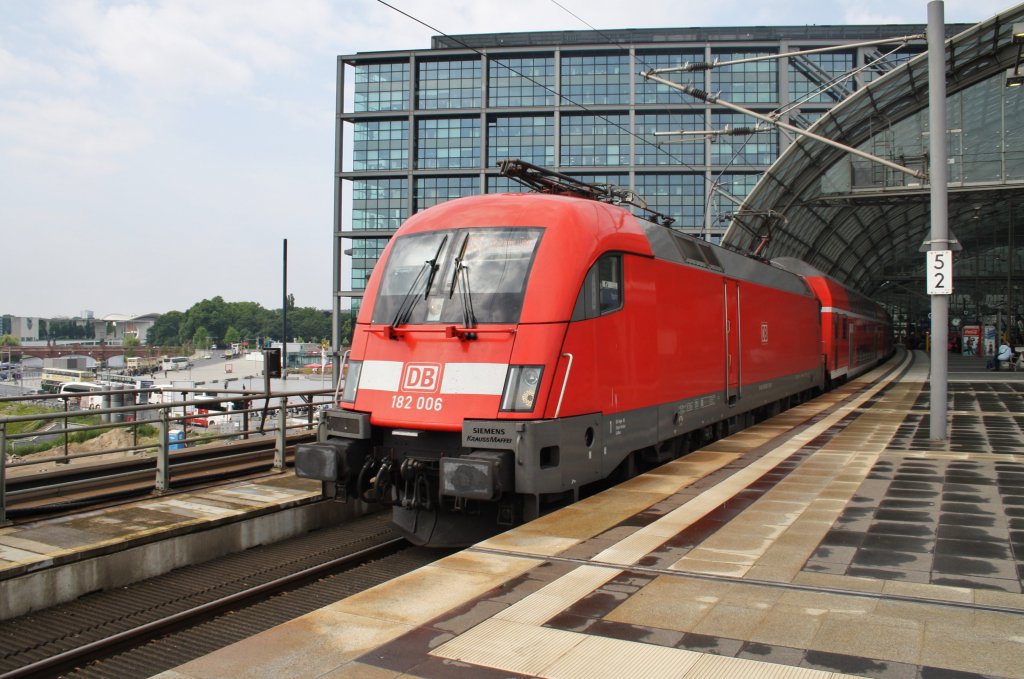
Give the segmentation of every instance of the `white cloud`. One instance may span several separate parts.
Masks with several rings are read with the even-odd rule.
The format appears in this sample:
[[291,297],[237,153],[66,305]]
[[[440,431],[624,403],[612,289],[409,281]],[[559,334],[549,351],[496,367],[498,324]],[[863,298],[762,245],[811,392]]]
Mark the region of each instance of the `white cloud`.
[[112,170],[111,159],[135,149],[144,144],[151,134],[144,122],[131,117],[104,112],[82,99],[57,96],[41,96],[0,101],[0,147],[6,155],[21,162],[56,165],[67,167],[76,166],[91,173]]
[[52,85],[60,82],[60,75],[56,68],[48,64],[43,64],[31,59],[19,57],[0,46],[0,84],[7,86],[18,86],[27,84],[44,83]]

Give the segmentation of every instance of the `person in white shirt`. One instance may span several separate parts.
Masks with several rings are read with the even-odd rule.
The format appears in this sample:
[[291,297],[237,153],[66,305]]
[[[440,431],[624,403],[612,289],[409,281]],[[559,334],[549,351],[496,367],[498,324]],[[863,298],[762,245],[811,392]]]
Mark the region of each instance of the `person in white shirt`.
[[1005,361],[1009,362],[1013,357],[1013,352],[1007,343],[1002,342],[997,351],[994,363],[993,370],[998,371],[1002,362]]

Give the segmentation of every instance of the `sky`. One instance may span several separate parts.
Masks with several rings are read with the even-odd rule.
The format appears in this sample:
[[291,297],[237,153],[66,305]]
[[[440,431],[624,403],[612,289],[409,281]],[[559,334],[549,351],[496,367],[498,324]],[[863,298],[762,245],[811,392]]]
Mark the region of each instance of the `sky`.
[[[437,30],[427,28],[376,0],[0,0],[0,314],[70,318],[88,310],[96,315],[166,313],[218,295],[229,302],[255,301],[270,309],[282,307],[282,241],[288,241],[288,290],[299,307],[331,308],[336,56],[359,52],[429,48],[432,35],[549,30],[719,26],[927,23],[927,0],[718,0],[711,2],[668,0],[514,0],[386,0]],[[944,8],[947,23],[978,23],[1014,5],[1006,0],[946,0]]]

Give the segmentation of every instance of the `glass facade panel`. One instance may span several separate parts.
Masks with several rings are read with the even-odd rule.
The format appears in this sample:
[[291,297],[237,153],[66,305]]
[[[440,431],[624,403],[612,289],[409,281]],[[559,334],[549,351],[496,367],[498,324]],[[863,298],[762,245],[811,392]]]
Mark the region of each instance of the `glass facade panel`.
[[[712,144],[712,162],[716,165],[770,165],[778,156],[778,133],[773,127],[751,135],[720,135],[714,138]],[[733,113],[713,113],[712,118],[712,129],[721,130],[727,128],[753,128],[758,124],[758,120],[749,116]]]
[[628,174],[571,174],[570,176],[582,182],[592,184],[610,184],[620,188],[629,189],[629,178]]
[[580,56],[563,56],[561,66],[561,94],[569,103],[579,105],[628,104],[630,83],[629,55],[582,55]]
[[[712,84],[711,91],[720,93],[720,97],[733,103],[766,103],[777,102],[779,98],[778,87],[778,62],[774,59],[715,68],[711,72]],[[719,61],[729,61],[767,55],[767,51],[751,52],[724,52],[714,51],[713,58]]]
[[[704,177],[700,174],[636,174],[636,193],[646,200],[649,208],[674,218],[673,228],[687,231],[702,228],[704,213]],[[642,216],[642,212],[634,211],[638,216]]]
[[925,50],[923,47],[917,48],[910,47],[893,51],[896,46],[880,46],[868,51],[864,56],[864,63],[869,67],[860,73],[864,83],[870,82],[898,66],[902,65]]
[[[1003,132],[1003,147],[1005,162],[1005,179],[1009,181],[1017,181],[1024,180],[1024,124],[1020,124],[1024,119],[1024,91],[1020,88],[1008,88],[1004,86],[999,88],[1003,102],[1005,122]],[[1024,224],[1024,218],[1019,218],[1019,223]],[[1024,271],[1024,267],[1020,267],[1017,271]]]
[[802,129],[809,129],[823,114],[823,112],[807,111],[801,111],[791,115],[790,124],[791,124]]
[[353,166],[354,171],[391,170],[408,169],[408,123],[404,120],[357,121],[354,126]]
[[[957,110],[959,120],[955,120],[952,115],[947,115],[950,130],[962,129],[962,134],[951,133],[950,164],[950,179],[955,180],[952,170],[959,165],[958,172],[966,182],[978,182],[997,181],[1001,179],[1003,168],[1003,99],[1002,92],[1005,88],[999,77],[981,82],[949,99],[950,107]],[[957,150],[962,154],[959,158],[954,154]]]
[[716,220],[726,214],[735,212],[738,208],[738,204],[726,196],[730,196],[741,201],[747,196],[756,184],[761,174],[722,174],[714,180],[714,191],[711,202],[712,220],[712,227],[723,226],[728,222],[717,222]]
[[418,62],[417,103],[419,109],[475,108],[481,106],[481,64],[479,59],[464,60],[424,61]]
[[366,239],[352,239],[352,290],[365,290],[366,284],[375,264],[379,259],[389,241],[389,238],[370,238]]
[[628,165],[630,152],[629,116],[612,114],[603,116],[568,114],[561,117],[561,142],[560,165],[564,167],[580,166]]
[[406,179],[389,178],[387,179],[374,179],[356,180],[352,182],[352,230],[397,229],[407,216],[407,204],[408,192]]
[[[665,85],[648,80],[638,75],[636,79],[636,104],[667,104],[694,103],[693,98],[679,91]],[[679,66],[685,63],[704,62],[703,51],[674,51],[672,52],[638,53],[636,58],[638,71]],[[699,75],[689,74],[684,74],[679,82],[693,83],[703,90],[703,71]],[[672,80],[681,77],[677,75],[665,74],[666,79]]]
[[501,116],[490,120],[488,124],[488,166],[496,166],[501,159],[518,158],[531,163],[551,167],[554,163],[554,120],[552,116]]
[[531,190],[511,178],[502,176],[487,176],[487,194],[500,193],[526,193]]
[[553,106],[555,99],[554,61],[552,57],[510,58],[503,57],[489,61],[488,94],[489,106],[500,107]]
[[409,62],[357,64],[355,68],[354,112],[402,110],[407,109],[409,98]]
[[852,70],[855,56],[851,53],[831,52],[830,53],[814,54],[788,58],[789,96],[791,100],[813,103],[836,103],[852,92],[853,78],[836,83],[837,78]]
[[672,132],[680,130],[705,130],[704,113],[652,113],[636,115],[636,131],[645,144],[637,140],[635,164],[640,165],[679,165],[702,166],[704,162],[704,136],[691,136],[655,137],[654,132]]
[[423,169],[444,168],[478,168],[480,164],[480,124],[478,118],[429,118],[419,120],[417,126],[417,168]]
[[419,211],[446,201],[456,198],[479,194],[479,179],[474,176],[463,176],[461,177],[424,177],[415,179],[415,210]]

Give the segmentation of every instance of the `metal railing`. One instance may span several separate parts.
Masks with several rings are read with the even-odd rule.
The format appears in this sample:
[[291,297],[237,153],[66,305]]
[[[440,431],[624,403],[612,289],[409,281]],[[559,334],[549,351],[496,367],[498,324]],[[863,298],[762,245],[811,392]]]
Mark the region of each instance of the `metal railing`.
[[[42,406],[46,410],[28,414],[0,417],[0,525],[7,524],[8,486],[15,470],[52,464],[68,465],[100,456],[118,455],[123,458],[142,455],[156,457],[155,492],[171,490],[172,460],[171,452],[218,442],[266,437],[267,448],[274,447],[273,469],[284,470],[288,433],[314,430],[318,423],[320,409],[332,402],[333,388],[280,393],[185,387],[150,387],[84,392],[73,394],[31,394],[0,397],[0,404],[13,402]],[[131,443],[72,453],[75,435],[118,430],[131,432]],[[37,453],[32,441],[57,440],[55,445]],[[108,406],[110,402],[130,398],[128,405]],[[156,428],[156,435],[146,435],[147,427]],[[27,429],[16,425],[42,423]],[[105,407],[93,407],[98,401]]]

